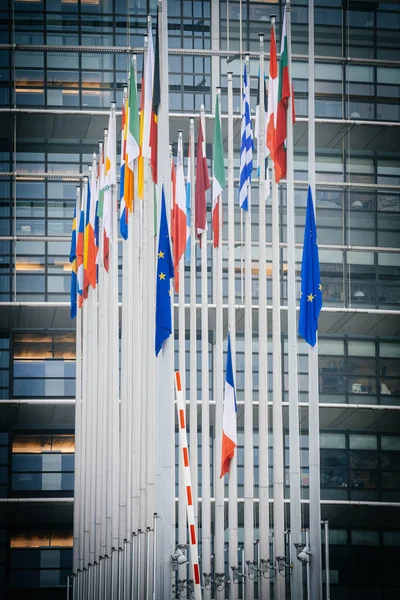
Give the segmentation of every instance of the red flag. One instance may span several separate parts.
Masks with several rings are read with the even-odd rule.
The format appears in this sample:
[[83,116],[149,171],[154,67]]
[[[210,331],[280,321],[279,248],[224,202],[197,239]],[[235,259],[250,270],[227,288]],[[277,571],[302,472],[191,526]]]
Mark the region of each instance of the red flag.
[[171,220],[170,231],[171,229],[170,236],[172,241],[174,241],[175,227],[175,214],[176,192],[176,174],[174,160],[172,153],[171,147],[170,146],[171,158],[171,173],[170,177],[171,181]]
[[[286,178],[287,160],[286,142],[287,130],[287,112],[288,104],[291,94],[291,87],[289,79],[288,58],[289,49],[287,44],[286,17],[286,11],[285,13],[282,31],[281,50],[279,65],[278,103],[277,109],[276,130],[275,168],[275,176],[277,184],[281,178]],[[280,168],[280,174],[277,166],[278,164]]]
[[195,219],[196,237],[200,240],[203,233],[207,230],[206,209],[206,192],[210,187],[210,183],[208,171],[203,132],[200,118],[198,134],[197,154],[196,165],[196,182],[195,205]]

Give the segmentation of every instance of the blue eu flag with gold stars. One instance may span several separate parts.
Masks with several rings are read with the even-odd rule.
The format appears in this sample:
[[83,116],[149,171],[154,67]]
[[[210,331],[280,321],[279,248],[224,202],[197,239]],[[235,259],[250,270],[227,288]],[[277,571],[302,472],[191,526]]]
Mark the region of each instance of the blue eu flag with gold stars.
[[322,288],[320,280],[320,273],[318,251],[316,225],[311,188],[309,185],[308,192],[302,261],[301,274],[301,288],[300,307],[299,326],[298,331],[300,336],[304,338],[311,346],[315,346],[316,342],[316,333],[318,329],[318,319],[320,311],[322,307]]
[[170,281],[174,275],[174,271],[170,243],[166,210],[165,202],[164,187],[162,187],[162,198],[160,222],[157,263],[156,300],[156,320],[155,343],[155,352],[157,357],[164,342],[172,333],[172,319],[171,298]]

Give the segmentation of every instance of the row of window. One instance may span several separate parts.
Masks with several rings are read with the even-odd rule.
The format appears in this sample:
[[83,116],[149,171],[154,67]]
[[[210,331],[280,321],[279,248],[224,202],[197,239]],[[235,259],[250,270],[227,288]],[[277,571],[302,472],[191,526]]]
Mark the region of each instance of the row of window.
[[[146,11],[155,7],[146,3],[116,1],[114,7],[111,0],[102,0],[96,3],[86,1],[39,0],[35,2],[20,0],[15,3],[14,25],[19,44],[28,38],[29,24],[32,28],[32,36],[36,43],[53,43],[63,24],[74,44],[85,40],[90,32],[100,45],[115,44],[126,45],[141,35],[145,26]],[[356,5],[339,3],[335,5],[322,3],[315,8],[316,45],[320,54],[339,56],[359,55],[374,57],[366,42],[375,42],[380,53],[387,52],[392,36],[394,39],[394,52],[398,49],[394,33],[398,27],[400,18],[395,4],[383,4]],[[275,3],[231,2],[221,1],[220,32],[223,46],[238,50],[240,17],[242,13],[242,32],[245,50],[257,50],[258,33],[262,27],[269,31],[269,18],[273,9],[277,16],[277,31],[280,32],[284,7]],[[210,41],[210,2],[173,2],[168,5],[170,28],[170,43],[174,41],[174,24],[181,28],[187,23],[184,39],[187,43],[195,39],[198,32]],[[307,48],[306,30],[308,19],[307,5],[295,2],[291,11],[293,48],[295,52],[304,52]],[[115,26],[109,18],[110,12],[115,14]],[[102,20],[97,22],[93,14],[102,14]],[[9,41],[5,27],[3,37],[5,44]],[[43,9],[47,12],[47,20],[43,21]],[[6,23],[7,14],[3,12]],[[82,30],[78,27],[82,21]],[[386,38],[381,33],[386,33]]]
[[[400,401],[400,351],[396,342],[325,338],[321,336],[319,340],[319,387],[321,403],[343,403],[397,405]],[[75,397],[75,335],[71,333],[42,335],[32,334],[14,334],[12,361],[8,338],[1,339],[0,358],[0,396],[5,397],[37,397],[42,398]],[[298,381],[301,401],[308,401],[308,363],[306,342],[299,340]],[[238,401],[243,401],[245,385],[244,364],[244,340],[237,335],[236,344],[236,363],[235,382]],[[258,383],[259,361],[257,339],[253,339],[253,400],[258,401]],[[287,400],[288,384],[286,339],[284,337],[282,359],[284,400]],[[272,391],[272,342],[269,337],[267,361],[269,395]],[[186,381],[189,394],[190,341],[187,340]],[[197,344],[198,381],[200,381],[201,355],[201,340]],[[210,370],[212,371],[214,344],[209,344]],[[10,396],[10,380],[12,384],[12,391]],[[197,395],[201,400],[201,389]]]
[[[119,107],[122,102],[123,88],[126,84],[130,58],[125,54],[101,54],[61,52],[45,52],[29,53],[21,51],[16,58],[18,67],[10,72],[6,62],[1,70],[0,89],[0,104],[8,105],[11,101],[19,106],[38,105],[73,107],[91,107],[108,108],[113,99]],[[390,121],[398,120],[398,102],[400,95],[400,69],[385,67],[327,65],[316,63],[315,110],[317,117],[364,119]],[[207,112],[212,110],[211,89],[211,58],[171,56],[170,60],[169,103],[171,111],[196,111],[203,102]],[[294,62],[293,68],[296,116],[308,116],[308,63]],[[222,109],[227,111],[227,72],[233,70],[234,110],[240,111],[240,84],[241,78],[239,61],[227,64],[225,59],[221,59],[221,65]],[[256,97],[258,62],[253,59],[251,72],[253,76],[252,95],[256,103]],[[12,87],[7,83],[13,81]]]
[[[320,435],[321,497],[328,500],[347,500],[400,501],[400,437],[395,435],[364,433],[332,432],[322,431]],[[56,494],[61,492],[66,495],[72,494],[74,471],[74,454],[59,451],[59,446],[71,440],[71,435],[51,435],[56,444],[50,452],[44,444],[50,436],[42,435],[14,435],[11,469],[11,494],[19,496],[29,495],[33,492],[42,495]],[[308,469],[309,456],[308,445],[308,435],[302,434],[300,438],[300,454],[302,498],[308,499],[309,476]],[[244,434],[239,422],[237,459],[238,469],[238,496],[242,497],[244,490]],[[0,456],[2,479],[2,495],[7,497],[8,469],[8,445],[3,445],[3,450]],[[252,465],[254,476],[254,497],[258,498],[259,455],[258,440],[258,432],[254,433],[254,456]],[[285,433],[285,495],[289,498],[289,436]],[[213,495],[214,436],[212,427],[210,438],[210,465],[211,495]],[[269,478],[270,491],[273,485],[273,450],[271,445],[268,452]],[[202,494],[201,458],[199,464],[199,482],[198,495]],[[198,434],[199,457],[201,457],[201,434]],[[23,446],[34,450],[22,452]],[[176,483],[176,494],[179,495],[178,483]],[[228,482],[225,487],[226,497],[228,493]],[[19,450],[15,453],[14,446]]]
[[[341,251],[320,251],[320,266],[323,291],[324,306],[398,309],[400,301],[400,269],[398,254],[352,253],[353,257]],[[59,255],[33,254],[35,247],[44,247],[57,244],[52,242],[17,242],[17,247],[21,244],[29,245],[29,254],[18,254],[15,258],[12,254],[13,246],[12,242],[0,242],[0,301],[21,300],[43,302],[47,300],[68,302],[70,298],[70,269],[67,242],[58,244]],[[235,289],[236,303],[242,304],[245,274],[240,246],[235,251]],[[252,300],[257,305],[259,294],[259,264],[257,258],[252,261]],[[224,245],[223,277],[222,282],[224,303],[228,301],[228,269],[227,248]],[[267,259],[266,290],[268,304],[272,302],[272,261]],[[190,265],[185,265],[185,296],[188,303],[190,296]],[[281,304],[285,306],[287,298],[287,284],[285,270],[281,283]],[[300,262],[296,262],[296,289],[300,295]],[[196,298],[199,303],[201,299],[201,282],[199,276],[196,283]],[[212,273],[214,262],[211,256],[213,251],[209,248],[208,272]],[[209,302],[213,300],[213,286],[210,280],[208,286]],[[122,277],[122,264],[120,264],[119,287],[121,301]],[[200,267],[200,256],[196,260],[198,270]],[[299,251],[298,261],[301,260]]]

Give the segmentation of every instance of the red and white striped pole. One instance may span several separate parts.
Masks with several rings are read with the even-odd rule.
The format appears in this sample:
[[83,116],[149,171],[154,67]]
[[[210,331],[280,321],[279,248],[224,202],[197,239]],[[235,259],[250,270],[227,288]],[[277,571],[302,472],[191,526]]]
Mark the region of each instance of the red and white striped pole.
[[184,469],[183,469],[186,494],[187,518],[188,522],[190,545],[190,557],[192,565],[193,575],[195,600],[201,600],[202,597],[201,592],[200,572],[199,568],[198,557],[197,536],[195,523],[192,488],[191,483],[191,476],[189,462],[189,456],[187,438],[185,411],[185,404],[181,381],[181,376],[179,370],[175,374],[175,381],[177,405],[177,411],[179,427],[179,440],[180,452],[182,456]]

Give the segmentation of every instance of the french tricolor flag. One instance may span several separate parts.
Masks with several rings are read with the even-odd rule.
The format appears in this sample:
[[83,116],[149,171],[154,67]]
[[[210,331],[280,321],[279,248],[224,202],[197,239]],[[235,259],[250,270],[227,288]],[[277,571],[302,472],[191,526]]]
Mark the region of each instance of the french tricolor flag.
[[228,344],[226,370],[225,393],[223,412],[222,448],[221,459],[221,472],[220,479],[229,472],[230,462],[234,455],[237,444],[237,409],[232,361],[230,335],[228,335]]

